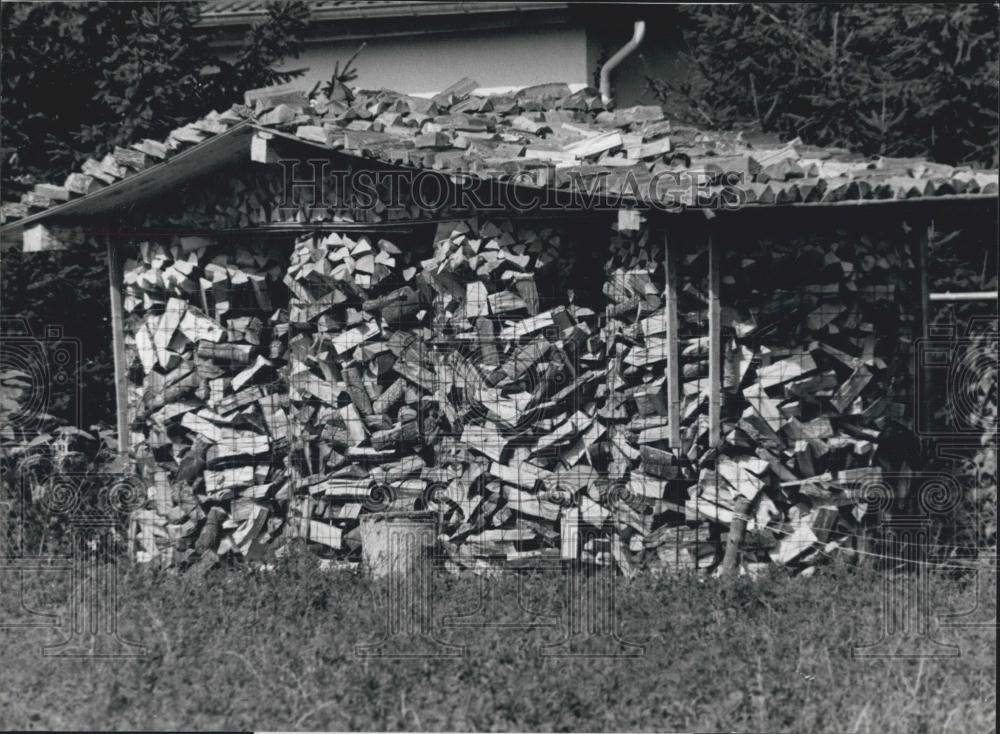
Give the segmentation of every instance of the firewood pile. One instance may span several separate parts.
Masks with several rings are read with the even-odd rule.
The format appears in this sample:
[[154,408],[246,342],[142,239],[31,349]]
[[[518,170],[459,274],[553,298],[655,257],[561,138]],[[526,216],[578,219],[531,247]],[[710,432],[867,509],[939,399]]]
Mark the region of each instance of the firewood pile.
[[213,239],[186,235],[171,243],[143,242],[124,266],[124,307],[127,317],[130,405],[133,443],[140,446],[138,466],[149,487],[150,503],[134,515],[133,544],[139,561],[161,556],[165,562],[183,563],[193,555],[238,553],[255,558],[281,530],[290,488],[283,460],[288,450],[287,392],[282,376],[286,357],[288,318],[280,282],[285,267],[280,252],[262,245],[219,247]]
[[448,214],[445,206],[433,208],[419,206],[414,200],[408,181],[377,178],[371,182],[369,191],[359,192],[355,181],[349,177],[340,177],[329,167],[312,169],[301,163],[293,173],[311,183],[316,176],[316,185],[303,185],[286,189],[285,182],[271,171],[246,167],[236,176],[231,169],[205,176],[202,185],[171,191],[160,197],[157,208],[146,210],[143,219],[136,223],[144,227],[161,228],[165,226],[191,228],[207,231],[233,230],[264,225],[300,225],[308,223],[321,223],[343,225],[374,225],[398,222],[412,222]]
[[[673,245],[676,286],[668,303],[662,240],[637,224],[640,216],[677,193],[651,181],[702,181],[687,207],[725,208],[735,202],[783,216],[779,207],[873,203],[877,200],[996,196],[998,173],[911,159],[864,156],[764,135],[698,130],[670,122],[658,105],[606,110],[596,90],[548,83],[501,95],[483,95],[465,78],[430,99],[337,86],[326,96],[291,87],[249,90],[243,104],[175,129],[164,141],[143,140],[86,163],[61,185],[41,184],[0,208],[0,223],[14,222],[91,196],[96,206],[131,201],[130,179],[154,180],[175,157],[184,154],[193,179],[157,195],[154,206],[122,207],[121,227],[145,231],[124,267],[129,423],[150,502],[132,518],[132,547],[139,559],[184,564],[231,555],[255,558],[293,538],[340,562],[359,559],[359,517],[378,510],[436,511],[441,550],[456,569],[579,559],[632,573],[640,569],[717,568],[729,541],[740,546],[745,572],[769,562],[807,568],[831,554],[864,553],[864,536],[889,502],[905,498],[913,459],[904,428],[912,402],[913,266],[904,243],[838,232],[817,237],[718,244],[720,283],[713,296],[707,243],[693,239]],[[479,192],[513,190],[570,206],[533,221],[511,204],[494,216],[416,202],[417,179]],[[323,186],[291,186],[277,171],[282,156],[334,158],[343,170],[320,173]],[[627,210],[612,233],[592,209],[610,201]],[[339,174],[377,170],[407,174],[362,182]]]
[[419,324],[427,312],[426,291],[415,279],[414,252],[405,252],[389,240],[374,236],[349,236],[334,233],[320,238],[306,237],[297,241],[284,280],[290,294],[289,385],[294,431],[292,466],[299,491],[290,507],[293,534],[335,550],[359,549],[358,517],[363,509],[392,505],[390,491],[412,499],[424,487],[419,478],[426,462],[411,450],[418,445],[425,406],[419,404],[417,389],[402,377],[401,356],[420,335]]
[[[292,457],[304,491],[291,510],[308,539],[349,553],[357,550],[357,520],[362,511],[417,509],[438,505],[452,523],[471,520],[482,499],[468,496],[474,485],[488,486],[493,506],[515,495],[520,481],[501,496],[499,478],[484,484],[493,462],[509,477],[518,471],[506,464],[505,445],[533,427],[533,420],[553,406],[542,406],[553,385],[566,378],[555,350],[541,332],[565,333],[574,346],[588,335],[566,307],[544,311],[535,279],[569,265],[561,260],[560,236],[550,228],[534,229],[474,220],[440,223],[434,252],[418,253],[379,237],[337,235],[298,241],[286,279],[291,294],[290,387],[297,436]],[[542,450],[562,448],[580,432],[568,426]],[[533,456],[531,446],[523,445],[517,455],[525,460]],[[580,309],[579,319],[593,321],[593,311]],[[559,507],[552,503],[548,519],[557,519]]]
[[[566,83],[541,84],[498,96],[481,94],[475,81],[465,77],[430,99],[384,90],[352,89],[340,84],[328,97],[294,85],[245,91],[244,104],[208,114],[170,132],[163,141],[147,139],[116,148],[100,160],[88,159],[61,183],[37,183],[17,200],[0,203],[0,224],[12,222],[81,197],[100,196],[107,187],[126,185],[129,178],[199,146],[206,149],[241,125],[253,124],[267,141],[278,133],[320,150],[340,151],[361,161],[375,160],[405,169],[468,173],[483,179],[504,179],[514,174],[528,174],[538,186],[616,194],[663,174],[689,174],[713,183],[703,193],[708,200],[688,203],[711,206],[735,174],[742,204],[771,207],[810,203],[951,196],[996,196],[998,172],[945,165],[921,159],[881,157],[875,161],[843,149],[817,147],[767,134],[700,130],[669,121],[659,105],[642,105],[612,110],[604,108],[598,90],[588,87],[572,91]],[[248,197],[235,202],[249,224],[311,221],[309,212],[281,209]],[[407,215],[360,209],[350,213],[329,212],[332,221],[378,222]],[[640,192],[640,200],[652,204],[668,195],[665,187]],[[410,210],[408,217],[421,217],[419,210]]]
[[[836,232],[833,236],[793,244],[762,240],[752,248],[723,254],[723,449],[714,463],[699,467],[698,481],[685,505],[686,517],[728,525],[738,516],[748,514],[752,562],[806,564],[833,552],[867,552],[858,542],[892,500],[905,498],[909,489],[907,471],[917,463],[916,453],[905,439],[909,408],[912,404],[915,270],[906,245]],[[706,269],[704,252],[688,255],[689,281],[697,283]],[[681,294],[681,313],[694,313],[702,296],[692,287]]]
[[883,469],[905,469],[906,457],[883,443],[907,414],[912,324],[907,305],[911,260],[882,241],[838,235],[833,242],[764,242],[722,252],[722,444],[710,449],[708,411],[707,246],[691,243],[678,254],[680,445],[672,446],[668,429],[666,308],[662,246],[643,233],[614,232],[596,274],[584,267],[578,234],[559,224],[480,217],[440,222],[430,250],[385,232],[317,233],[297,239],[289,256],[261,246],[218,248],[204,238],[182,238],[169,246],[146,244],[126,267],[135,415],[153,501],[135,516],[140,557],[177,561],[235,553],[252,557],[295,537],[331,558],[355,562],[360,556],[359,517],[369,512],[431,509],[437,513],[440,549],[454,569],[569,560],[615,565],[625,575],[647,569],[717,568],[733,521],[745,522],[744,569],[774,562],[804,568],[834,553],[851,553],[887,497],[905,495],[905,484],[886,485]]

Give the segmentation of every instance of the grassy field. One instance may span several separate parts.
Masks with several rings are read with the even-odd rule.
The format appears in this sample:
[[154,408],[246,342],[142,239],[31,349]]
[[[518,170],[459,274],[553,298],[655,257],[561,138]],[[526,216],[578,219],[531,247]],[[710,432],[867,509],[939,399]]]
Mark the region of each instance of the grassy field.
[[[646,577],[616,585],[619,637],[642,647],[634,657],[548,657],[538,650],[565,637],[563,576],[540,574],[505,577],[482,584],[477,578],[435,578],[433,618],[474,608],[486,588],[489,626],[439,629],[435,636],[466,649],[463,657],[402,659],[357,657],[355,645],[377,641],[385,632],[384,589],[349,572],[321,572],[312,559],[295,556],[270,573],[239,568],[215,570],[202,579],[134,569],[122,571],[119,623],[122,637],[146,646],[144,657],[102,660],[43,657],[40,646],[56,642],[66,634],[54,629],[0,629],[0,728],[436,730],[671,730],[788,732],[986,732],[995,730],[995,629],[940,629],[932,617],[932,635],[955,646],[960,656],[948,659],[852,659],[851,647],[880,640],[883,620],[883,577],[873,572],[831,568],[807,579],[776,575],[755,581]],[[934,577],[926,599],[932,615],[954,613],[975,606],[973,578]],[[32,609],[66,612],[70,582],[60,573],[27,574],[23,597]],[[5,571],[2,580],[4,622],[16,618],[17,576]],[[879,649],[904,653],[927,648],[926,638],[896,635]],[[975,617],[995,619],[996,575],[982,574],[980,589],[989,606]],[[637,652],[607,639],[591,639],[572,648],[580,652]],[[392,651],[425,649],[407,640]],[[550,626],[516,627],[541,620]]]

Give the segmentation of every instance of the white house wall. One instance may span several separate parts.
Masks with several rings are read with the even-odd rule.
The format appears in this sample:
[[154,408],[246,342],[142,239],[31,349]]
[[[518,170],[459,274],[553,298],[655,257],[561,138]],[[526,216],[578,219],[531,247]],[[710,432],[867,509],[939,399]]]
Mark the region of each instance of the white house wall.
[[[525,86],[548,82],[589,83],[591,74],[587,66],[587,40],[584,30],[580,28],[471,33],[466,35],[449,37],[433,35],[415,38],[392,36],[370,39],[355,65],[360,73],[354,83],[364,88],[389,88],[408,93],[438,92],[462,77],[474,78],[482,87]],[[311,43],[300,57],[285,65],[288,69],[309,67],[305,79],[310,83],[329,80],[336,63],[344,64],[358,48],[361,40]]]

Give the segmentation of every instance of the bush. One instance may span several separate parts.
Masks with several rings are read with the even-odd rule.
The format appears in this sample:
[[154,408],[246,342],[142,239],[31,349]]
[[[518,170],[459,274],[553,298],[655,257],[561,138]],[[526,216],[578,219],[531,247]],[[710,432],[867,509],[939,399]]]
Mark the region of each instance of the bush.
[[219,57],[210,43],[211,37],[199,28],[201,2],[51,3],[5,3],[0,11],[0,31],[3,37],[2,65],[4,187],[7,196],[18,181],[59,180],[89,157],[101,157],[118,145],[126,145],[145,137],[161,139],[171,130],[207,113],[242,101],[243,90],[287,81],[302,74],[302,70],[278,71],[275,67],[300,53],[309,10],[302,2],[270,2],[267,21],[251,28],[232,62]]
[[650,84],[664,102],[681,111],[695,124],[720,128],[749,125],[821,145],[843,146],[869,154],[892,156],[924,156],[943,163],[973,162],[998,166],[998,10],[996,4],[842,4],[743,4],[736,6],[691,5],[680,8],[693,75],[678,85],[650,78]]
[[[243,90],[288,81],[303,71],[278,71],[276,67],[299,54],[309,12],[303,2],[270,2],[266,21],[252,28],[232,61],[221,59],[210,44],[211,39],[198,25],[202,4],[197,2],[3,3],[0,9],[2,115],[0,119],[3,199],[12,199],[39,181],[59,183],[88,157],[101,158],[117,145],[125,146],[145,137],[163,139],[171,130],[211,111],[242,102]],[[84,398],[81,412],[64,396],[55,396],[47,410],[64,423],[79,427],[112,422],[114,414],[106,258],[102,248],[87,245],[68,253],[36,255],[5,251],[0,270],[0,311],[6,317],[16,316],[38,336],[49,326],[58,325],[81,346],[79,373]],[[68,292],[73,292],[73,308],[67,309]]]
[[[5,525],[0,526],[0,548],[32,556],[71,554],[74,522],[86,514],[97,513],[124,523],[125,515],[109,505],[116,500],[109,493],[111,488],[124,473],[124,467],[115,450],[116,442],[113,433],[94,427],[92,433],[63,424],[51,414],[31,412],[31,434],[20,431],[30,401],[32,385],[31,376],[26,373],[8,369],[0,373],[0,497]],[[117,532],[106,538],[114,544],[113,554],[124,549],[124,524],[119,524]]]

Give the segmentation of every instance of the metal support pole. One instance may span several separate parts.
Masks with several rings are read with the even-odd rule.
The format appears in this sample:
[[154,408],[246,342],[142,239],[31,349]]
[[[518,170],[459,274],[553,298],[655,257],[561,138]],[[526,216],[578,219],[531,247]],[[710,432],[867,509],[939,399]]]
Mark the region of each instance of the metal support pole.
[[668,236],[664,234],[665,303],[667,354],[667,368],[666,379],[669,439],[670,449],[678,455],[682,452],[680,434],[680,366],[679,333],[677,305],[677,263],[676,254],[670,244]]
[[721,441],[721,393],[722,371],[721,340],[721,321],[719,257],[716,238],[710,235],[708,244],[709,252],[708,285],[709,306],[708,310],[709,346],[709,447],[717,447]]
[[959,293],[947,292],[929,293],[929,301],[934,302],[980,301],[996,301],[1000,295],[995,289],[994,291],[980,291]]
[[113,351],[115,395],[116,403],[116,417],[119,453],[124,454],[128,452],[130,440],[129,431],[126,362],[124,339],[124,317],[122,297],[122,268],[118,248],[112,238],[107,237],[107,251]]

